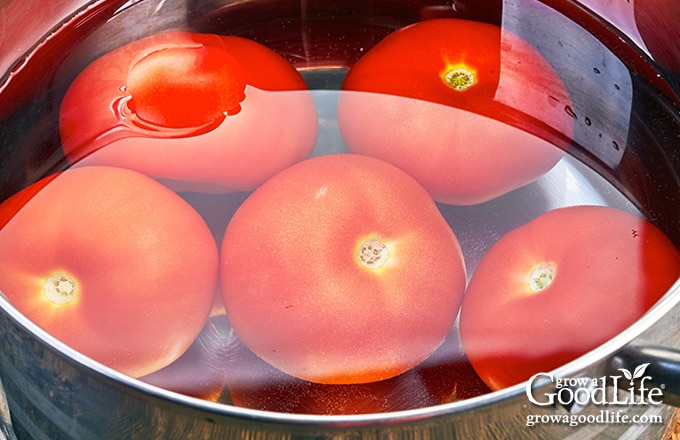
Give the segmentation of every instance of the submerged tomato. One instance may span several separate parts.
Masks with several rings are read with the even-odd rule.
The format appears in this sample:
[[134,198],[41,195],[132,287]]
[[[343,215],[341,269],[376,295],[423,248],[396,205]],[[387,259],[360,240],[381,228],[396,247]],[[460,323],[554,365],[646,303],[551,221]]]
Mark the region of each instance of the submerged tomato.
[[334,415],[371,414],[409,410],[448,403],[488,393],[488,389],[476,374],[463,355],[457,339],[457,331],[452,329],[444,342],[428,359],[401,375],[377,382],[354,384],[326,384],[312,383],[286,375],[255,356],[234,334],[231,338],[224,356],[226,360],[226,381],[233,405],[254,409],[284,413]]
[[629,213],[612,208],[593,206],[579,206],[553,210],[503,236],[489,251],[472,276],[461,308],[460,321],[461,339],[467,356],[477,372],[490,388],[497,390],[528,380],[535,373],[548,372],[582,355],[607,341],[634,323],[665,293],[680,276],[680,253],[663,233],[647,221]]
[[271,50],[255,42],[239,37],[173,31],[155,35],[127,44],[100,57],[81,72],[70,86],[61,104],[60,129],[64,151],[70,163],[119,166],[136,170],[161,180],[178,190],[221,192],[253,189],[277,172],[309,156],[315,143],[318,123],[314,103],[301,76],[289,62]]
[[222,243],[221,282],[226,310],[235,331],[248,348],[268,363],[293,376],[313,382],[340,384],[370,382],[396,376],[419,364],[440,346],[454,321],[462,296],[466,278],[462,254],[458,241],[427,192],[406,173],[380,160],[358,155],[335,154],[309,159],[278,174],[255,191],[238,209],[228,226]]
[[338,122],[343,136],[352,151],[377,157],[390,162],[406,171],[427,188],[437,201],[466,205],[484,202],[531,182],[552,168],[564,154],[563,150],[554,146],[566,147],[572,137],[574,121],[565,110],[571,103],[567,90],[554,69],[533,47],[519,37],[494,25],[458,19],[433,19],[415,24],[392,33],[376,45],[352,66],[345,79],[338,109]]
[[65,171],[35,184],[4,202],[0,207],[3,225],[0,231],[0,288],[11,304],[39,326],[66,344],[95,360],[131,376],[142,376],[170,364],[190,346],[206,322],[215,296],[217,280],[217,247],[210,231],[198,213],[176,194],[148,177],[129,170],[109,167],[84,167]]

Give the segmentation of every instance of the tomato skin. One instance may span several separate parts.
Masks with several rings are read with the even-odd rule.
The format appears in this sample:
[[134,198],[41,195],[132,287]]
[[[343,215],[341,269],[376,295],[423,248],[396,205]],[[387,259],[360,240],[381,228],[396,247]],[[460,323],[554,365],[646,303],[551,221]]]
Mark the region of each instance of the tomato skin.
[[[38,191],[19,210],[11,197],[0,206],[0,213],[10,209],[9,219],[0,231],[0,289],[18,310],[53,336],[92,359],[131,376],[138,377],[160,369],[178,358],[191,344],[204,326],[211,308],[217,285],[217,246],[203,219],[175,193],[144,175],[128,170],[109,167],[85,167],[67,170],[55,176]],[[64,274],[77,285],[75,299],[62,305],[53,304],[43,293],[45,281],[53,274]],[[13,197],[24,198],[21,192]],[[30,185],[25,191],[32,192]]]
[[[288,374],[312,382],[341,384],[371,382],[395,376],[408,370],[424,360],[441,344],[454,321],[465,286],[465,267],[458,241],[427,192],[408,175],[383,161],[358,155],[337,154],[313,158],[285,170],[256,190],[238,209],[226,230],[221,249],[221,283],[226,311],[238,336],[259,357]],[[372,240],[378,241],[386,246],[389,255],[383,265],[371,269],[361,264],[360,247]]]
[[[176,190],[221,193],[253,189],[277,172],[309,156],[316,140],[318,125],[315,105],[300,74],[282,57],[262,45],[240,37],[169,31],[133,42],[116,49],[95,60],[76,77],[63,99],[60,110],[60,131],[64,152],[70,163],[81,165],[105,165],[129,168],[157,178]],[[171,78],[161,74],[174,58],[191,60],[204,70],[193,75],[176,73]],[[146,110],[140,116],[134,112],[137,104]],[[169,104],[173,98],[177,99],[176,105]],[[188,84],[180,83],[184,77]]]
[[[567,90],[557,74],[539,53],[519,37],[494,25],[458,19],[433,19],[414,24],[388,35],[352,66],[345,79],[338,109],[338,124],[351,151],[387,160],[405,170],[426,187],[438,202],[463,205],[482,203],[531,182],[545,173],[565,154],[553,144],[566,148],[573,134],[574,120],[564,111],[571,103]],[[464,90],[456,90],[447,84],[445,77],[460,68],[474,75],[474,83]],[[484,176],[486,189],[479,189],[480,175]],[[474,129],[479,124],[487,125],[488,129]],[[371,99],[379,102],[371,106]]]
[[344,132],[345,139],[354,152],[369,155],[388,161],[413,175],[430,193],[435,200],[453,205],[471,205],[485,202],[532,182],[541,174],[551,169],[563,157],[563,151],[526,132],[504,124],[499,124],[496,120],[459,109],[429,102],[396,96],[353,92],[341,96],[341,127],[352,127]]
[[[131,64],[128,72],[126,90],[131,96],[128,106],[141,120],[164,127],[178,128],[199,126],[214,121],[225,114],[236,114],[240,108],[240,102],[245,99],[244,91],[245,87],[244,73],[240,67],[238,60],[226,51],[218,47],[201,45],[196,47],[189,46],[171,47],[150,52]],[[178,102],[186,105],[177,105]]]
[[401,375],[377,382],[343,385],[311,383],[290,376],[276,369],[256,356],[232,333],[227,348],[226,382],[233,405],[269,412],[330,415],[372,414],[408,410],[449,403],[489,392],[462,354],[457,339],[457,330],[452,330],[443,344],[425,361]]
[[[595,206],[577,206],[553,210],[510,232],[494,244],[472,275],[461,309],[460,320],[461,339],[467,356],[477,372],[490,388],[497,390],[528,380],[535,373],[548,372],[588,352],[620,333],[642,316],[672,285],[680,276],[680,253],[665,235],[650,223],[632,214],[612,208]],[[536,291],[529,287],[528,278],[534,268],[545,263],[554,263],[554,279],[545,289]]]

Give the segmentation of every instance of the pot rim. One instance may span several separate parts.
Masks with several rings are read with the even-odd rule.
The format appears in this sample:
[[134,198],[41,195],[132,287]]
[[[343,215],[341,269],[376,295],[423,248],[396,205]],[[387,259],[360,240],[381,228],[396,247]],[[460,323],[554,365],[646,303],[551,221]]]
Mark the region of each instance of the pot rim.
[[[17,324],[37,338],[42,343],[79,367],[85,368],[105,379],[127,387],[137,392],[168,402],[213,414],[257,422],[311,426],[362,426],[374,424],[388,424],[407,421],[412,422],[425,419],[441,417],[474,410],[484,406],[516,398],[526,392],[528,381],[504,389],[454,402],[415,409],[390,412],[353,415],[320,415],[283,413],[252,409],[214,402],[188,396],[153,385],[123,374],[89,358],[68,346],[36,325],[15,308],[0,292],[0,311],[8,314]],[[622,348],[646,331],[673,309],[680,306],[680,280],[679,278],[661,299],[631,326],[595,349],[548,373],[558,377],[570,377],[614,355]],[[537,381],[534,386],[540,386],[542,381]]]

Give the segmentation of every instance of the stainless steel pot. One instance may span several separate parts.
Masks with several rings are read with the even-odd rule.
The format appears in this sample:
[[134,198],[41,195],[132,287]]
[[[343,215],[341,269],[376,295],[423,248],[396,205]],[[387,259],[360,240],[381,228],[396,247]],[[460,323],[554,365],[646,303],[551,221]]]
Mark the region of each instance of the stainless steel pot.
[[[608,203],[631,204],[661,228],[676,244],[680,246],[680,102],[677,73],[663,70],[625,34],[577,3],[553,0],[369,0],[365,1],[261,0],[178,0],[100,1],[64,1],[47,4],[36,2],[6,2],[0,6],[0,71],[5,73],[0,88],[1,198],[58,167],[58,145],[42,139],[54,133],[54,110],[46,98],[59,93],[90,60],[120,45],[161,30],[185,26],[208,32],[223,31],[256,39],[290,58],[314,89],[337,89],[345,71],[363,52],[393,30],[430,16],[453,16],[497,23],[527,39],[554,65],[572,96],[576,130],[570,150],[576,168],[587,166],[621,194],[609,195]],[[664,404],[616,405],[532,404],[525,384],[449,404],[392,413],[349,416],[316,416],[273,413],[208,402],[174,393],[115,372],[75,352],[34,325],[0,297],[0,374],[8,406],[0,405],[3,427],[0,431],[7,438],[61,439],[130,438],[146,439],[403,438],[659,438],[680,399],[680,280],[646,316],[602,346],[551,373],[558,378],[609,378],[648,363],[649,386],[662,389]],[[539,423],[529,428],[527,416],[595,416],[602,413],[660,417],[665,423],[627,424],[610,421],[572,426],[562,423]],[[537,187],[544,196],[541,209],[566,202],[549,189],[554,182],[540,180]],[[555,382],[544,376],[534,382],[532,396],[545,396],[555,390]],[[31,112],[31,127],[22,126],[14,114]],[[332,33],[317,32],[326,23],[335,23]],[[525,212],[513,221],[518,224],[535,213]],[[498,234],[511,227],[509,223],[493,231]]]

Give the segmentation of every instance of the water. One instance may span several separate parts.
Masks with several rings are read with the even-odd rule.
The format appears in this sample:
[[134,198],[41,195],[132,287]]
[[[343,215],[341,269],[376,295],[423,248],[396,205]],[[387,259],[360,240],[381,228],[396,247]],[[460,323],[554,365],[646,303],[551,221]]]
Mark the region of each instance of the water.
[[[250,353],[230,330],[227,320],[222,316],[215,316],[194,350],[194,355],[204,363],[199,366],[212,381],[208,387],[197,387],[193,380],[182,382],[195,376],[196,366],[189,358],[145,379],[153,384],[222,402],[271,411],[318,414],[347,414],[392,411],[416,408],[476,396],[490,391],[474,373],[464,356],[455,327],[445,343],[427,362],[402,376],[376,384],[339,386],[312,384],[280,373]],[[639,212],[628,199],[600,176],[571,156],[565,156],[552,170],[533,183],[487,203],[471,206],[438,205],[460,241],[470,275],[491,245],[505,233],[554,208],[578,205],[603,205],[634,212]],[[313,155],[349,152],[337,127],[336,111],[339,92],[334,90],[314,90],[313,95],[319,114],[319,135]],[[219,241],[232,213],[248,194],[203,195],[194,193],[183,196],[204,215]],[[221,382],[214,380],[215,375],[223,375],[228,388],[220,388]]]
[[[644,215],[665,230],[676,243],[680,242],[680,184],[672,170],[680,165],[677,143],[680,138],[680,123],[669,103],[658,98],[651,84],[629,69],[618,53],[611,51],[569,19],[542,4],[528,0],[488,2],[324,2],[244,2],[226,3],[199,1],[189,5],[180,1],[130,3],[121,6],[113,19],[105,19],[109,9],[94,10],[86,27],[73,22],[46,40],[26,62],[17,65],[4,84],[3,94],[23,89],[31,98],[14,102],[2,101],[0,199],[6,198],[28,184],[69,166],[61,151],[58,123],[59,104],[68,86],[78,72],[98,56],[119,45],[163,29],[186,25],[198,31],[231,34],[252,38],[281,53],[299,69],[311,90],[318,114],[319,130],[312,156],[349,152],[337,122],[338,91],[349,66],[385,35],[419,19],[435,17],[459,17],[500,24],[527,39],[556,67],[574,102],[560,110],[574,120],[574,134],[568,153],[546,174],[534,182],[486,203],[462,207],[442,203],[438,206],[462,244],[469,276],[492,244],[505,233],[554,208],[577,205],[604,205]],[[141,380],[181,393],[217,402],[273,411],[317,414],[382,412],[428,406],[471,397],[489,392],[464,358],[455,326],[440,349],[426,362],[402,376],[375,384],[338,386],[312,384],[283,375],[253,356],[233,333],[217,302],[208,325],[189,351],[174,364]],[[248,193],[212,194],[181,192],[182,196],[203,215],[219,244],[228,221]],[[46,73],[43,67],[48,61],[57,67]],[[129,28],[143,17],[146,25]]]

